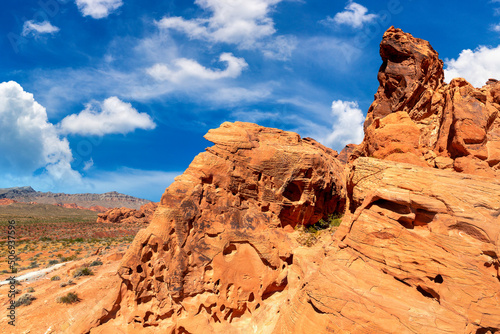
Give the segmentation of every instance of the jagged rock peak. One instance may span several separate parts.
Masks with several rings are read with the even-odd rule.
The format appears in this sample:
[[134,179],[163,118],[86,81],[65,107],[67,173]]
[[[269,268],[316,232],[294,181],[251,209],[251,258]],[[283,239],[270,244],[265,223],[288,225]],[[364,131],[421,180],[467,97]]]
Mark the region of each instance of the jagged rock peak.
[[448,85],[443,82],[443,62],[439,59],[438,54],[428,42],[415,37],[391,26],[385,33],[379,49],[383,62],[378,74],[380,85],[365,120],[365,137],[363,142],[351,156],[351,161],[361,156],[372,157],[436,168],[453,170],[472,174],[496,177],[500,176],[500,82],[491,78],[483,88],[477,89],[461,78],[453,79]]
[[432,47],[429,42],[415,37],[391,26],[384,34],[380,47],[380,54],[383,61],[378,74],[379,88],[375,96],[375,101],[371,106],[365,124],[365,130],[376,118],[382,118],[393,112],[411,110],[425,91],[433,91],[443,84],[444,77],[443,64],[438,54]]

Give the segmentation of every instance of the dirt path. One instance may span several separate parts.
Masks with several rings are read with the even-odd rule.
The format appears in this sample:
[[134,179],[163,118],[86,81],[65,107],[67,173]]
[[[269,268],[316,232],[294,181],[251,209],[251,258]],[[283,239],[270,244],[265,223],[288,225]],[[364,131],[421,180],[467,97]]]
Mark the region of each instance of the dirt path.
[[[16,277],[16,280],[21,282],[26,281],[34,281],[63,266],[73,261],[67,261],[69,262],[60,263],[47,268],[38,270],[24,274],[18,277]],[[3,285],[8,284],[11,282],[7,280],[0,282],[0,286]]]

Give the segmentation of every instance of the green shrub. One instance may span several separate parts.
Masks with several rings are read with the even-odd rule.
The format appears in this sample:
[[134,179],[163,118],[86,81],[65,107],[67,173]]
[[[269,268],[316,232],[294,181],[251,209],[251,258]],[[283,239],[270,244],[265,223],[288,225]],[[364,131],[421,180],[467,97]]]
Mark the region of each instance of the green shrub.
[[27,290],[27,292],[31,293],[35,292],[35,289],[32,287],[28,287]]
[[59,297],[55,300],[59,303],[70,304],[75,303],[80,301],[80,299],[77,294],[78,293],[70,292],[64,296]]
[[81,267],[76,270],[73,276],[74,277],[88,276],[93,275],[93,274],[92,270],[87,267]]
[[51,279],[51,281],[57,281],[62,279],[60,277],[56,275],[57,276],[53,276]]
[[48,263],[49,266],[51,266],[59,263],[59,261],[57,260],[50,260]]
[[27,293],[22,296],[16,301],[15,302],[15,307],[24,306],[30,305],[32,301],[36,299],[35,297],[28,293]]
[[90,267],[95,266],[99,266],[103,264],[99,259],[95,260],[88,266]]

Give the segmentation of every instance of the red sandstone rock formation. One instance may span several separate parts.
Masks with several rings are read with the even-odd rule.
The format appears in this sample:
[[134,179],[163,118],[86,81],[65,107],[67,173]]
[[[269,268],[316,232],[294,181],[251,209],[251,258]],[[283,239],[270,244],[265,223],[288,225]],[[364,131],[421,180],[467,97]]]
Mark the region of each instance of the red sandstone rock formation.
[[[384,35],[380,50],[384,62],[379,73],[380,87],[365,123],[365,140],[357,148],[349,147],[339,155],[339,159],[355,161],[348,165],[336,159],[336,153],[309,139],[302,139],[296,134],[245,123],[225,123],[205,136],[216,145],[196,157],[188,169],[166,191],[150,225],[139,233],[124,258],[120,269],[121,285],[95,308],[95,312],[73,325],[72,332],[107,333],[121,331],[129,333],[471,333],[493,334],[500,331],[500,182],[498,177],[500,84],[493,80],[480,90],[459,79],[443,84],[442,62],[429,44],[391,27]],[[327,234],[314,247],[299,246],[293,227],[312,224],[334,212],[345,212],[345,217],[335,235]],[[361,157],[374,156],[385,160]]]
[[[278,305],[269,302],[287,288],[288,267],[293,263],[293,241],[288,235],[296,225],[311,225],[331,213],[344,210],[342,166],[332,155],[333,151],[310,139],[302,139],[295,133],[261,127],[254,124],[237,122],[224,124],[219,128],[211,131],[204,137],[216,144],[197,156],[186,171],[166,191],[150,225],[138,234],[124,260],[119,274],[124,282],[112,307],[108,307],[97,322],[104,324],[95,330],[104,332],[118,326],[131,325],[132,329],[153,326],[169,331],[205,332],[227,330],[227,324],[234,320],[249,319],[257,312],[267,312]],[[119,311],[120,317],[113,319]]]
[[449,85],[444,83],[443,63],[438,57],[438,53],[425,41],[391,27],[383,36],[380,51],[383,62],[378,75],[380,86],[375,96],[375,100],[369,109],[365,124],[365,139],[354,156],[368,156],[395,161],[407,162],[422,166],[427,166],[479,175],[496,177],[500,176],[500,82],[491,79],[483,88],[475,88],[463,79],[453,79]]
[[145,204],[138,210],[127,208],[118,208],[110,209],[105,212],[98,214],[97,223],[115,223],[138,224],[148,224],[151,220],[156,209],[159,203],[150,202],[150,203]]
[[55,203],[54,205],[61,207],[68,208],[84,210],[89,210],[102,213],[107,211],[111,209],[101,206],[97,205],[89,207],[90,208],[80,206],[75,203]]
[[9,205],[15,203],[17,203],[17,201],[11,199],[3,198],[4,199],[0,199],[0,205]]
[[349,197],[348,214],[335,236],[336,241],[310,259],[319,263],[317,270],[282,309],[282,314],[273,333],[496,333],[500,328],[500,275],[499,271],[500,237],[500,183],[498,179],[467,175],[375,159],[361,158],[355,161],[347,183]]

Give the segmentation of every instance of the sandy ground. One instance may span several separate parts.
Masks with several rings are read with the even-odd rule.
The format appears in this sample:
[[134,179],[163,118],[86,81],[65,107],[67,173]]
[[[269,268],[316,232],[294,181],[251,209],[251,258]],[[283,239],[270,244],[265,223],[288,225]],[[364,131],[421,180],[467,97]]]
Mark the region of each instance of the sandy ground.
[[[116,273],[124,253],[111,249],[103,253],[80,260],[58,264],[49,268],[28,272],[18,278],[25,280],[16,288],[22,291],[16,295],[16,300],[27,292],[36,298],[29,306],[19,306],[16,310],[15,326],[10,326],[7,307],[11,304],[8,297],[10,285],[6,284],[0,285],[0,304],[3,311],[0,315],[0,333],[33,334],[65,333],[78,334],[73,332],[68,328],[78,320],[91,314],[94,309],[101,307],[100,302],[104,297],[115,292],[115,288],[119,285],[119,278]],[[74,270],[88,265],[99,258],[104,265],[90,267],[95,275],[73,278]],[[77,293],[80,301],[73,304],[65,304],[57,302],[57,298],[65,295],[70,292]],[[71,279],[75,283],[61,288],[61,283],[66,283]],[[60,280],[50,280],[54,276],[59,276]],[[28,288],[33,288],[35,292],[28,292]]]

